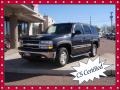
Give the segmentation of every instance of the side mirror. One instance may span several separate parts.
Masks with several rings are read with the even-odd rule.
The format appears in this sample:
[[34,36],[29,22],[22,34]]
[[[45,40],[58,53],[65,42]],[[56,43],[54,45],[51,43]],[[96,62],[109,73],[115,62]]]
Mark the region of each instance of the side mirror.
[[80,34],[82,33],[78,30],[75,31],[75,36],[76,34]]

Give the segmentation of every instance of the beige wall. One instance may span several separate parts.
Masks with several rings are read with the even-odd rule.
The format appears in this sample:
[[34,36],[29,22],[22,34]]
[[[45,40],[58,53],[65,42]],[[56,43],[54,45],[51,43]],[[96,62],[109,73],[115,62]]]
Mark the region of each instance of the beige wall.
[[[19,46],[18,35],[18,20],[25,21],[29,23],[28,31],[29,35],[33,35],[34,29],[33,31],[33,23],[35,22],[39,22],[37,23],[38,27],[35,29],[36,31],[36,33],[40,33],[43,29],[43,26],[40,26],[39,28],[39,23],[40,25],[42,21],[43,23],[43,19],[44,20],[42,15],[40,13],[41,17],[40,19],[38,16],[39,13],[36,13],[32,10],[36,9],[34,10],[38,10],[37,8],[39,7],[34,7],[34,5],[32,4],[23,4],[32,9],[30,12],[30,10],[25,8],[21,5],[6,5],[5,8],[5,13],[4,15],[9,18],[10,22],[10,38],[11,48],[17,48]],[[34,12],[36,16],[33,17],[33,16]],[[22,12],[22,13],[26,13],[24,14],[18,14]]]
[[48,16],[44,16],[45,21],[44,22],[44,30],[49,26],[55,23],[55,22],[52,18]]
[[33,23],[32,31],[32,35],[40,34],[43,30],[43,23],[42,22],[40,23]]

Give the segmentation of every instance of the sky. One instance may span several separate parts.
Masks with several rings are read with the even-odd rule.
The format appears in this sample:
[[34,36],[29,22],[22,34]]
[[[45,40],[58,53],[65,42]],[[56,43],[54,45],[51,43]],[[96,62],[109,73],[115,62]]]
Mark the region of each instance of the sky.
[[100,27],[104,25],[111,25],[110,16],[110,12],[113,12],[113,23],[115,23],[115,5],[106,5],[108,4],[102,5],[77,5],[79,4],[75,5],[74,4],[72,5],[69,4],[65,5],[52,5],[54,4],[48,5],[43,4],[39,5],[38,9],[39,11],[42,15],[47,15],[51,17],[52,17],[55,22],[55,23],[68,22],[77,22],[89,24],[90,22],[90,16],[91,18],[91,24],[94,25],[98,25],[96,26]]

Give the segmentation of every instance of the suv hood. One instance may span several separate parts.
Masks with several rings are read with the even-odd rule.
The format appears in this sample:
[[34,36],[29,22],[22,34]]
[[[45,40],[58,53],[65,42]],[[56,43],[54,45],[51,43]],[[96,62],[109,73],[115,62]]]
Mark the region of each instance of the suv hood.
[[23,41],[24,39],[37,40],[51,40],[58,37],[64,36],[65,35],[52,34],[40,34],[36,35],[26,36],[22,37]]

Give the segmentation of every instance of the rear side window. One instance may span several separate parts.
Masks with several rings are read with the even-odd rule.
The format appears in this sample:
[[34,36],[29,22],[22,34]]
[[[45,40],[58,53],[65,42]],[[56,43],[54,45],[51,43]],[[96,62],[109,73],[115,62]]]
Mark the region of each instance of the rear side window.
[[96,27],[93,26],[89,26],[91,27],[91,32],[94,34],[98,34]]
[[86,34],[91,34],[91,33],[90,29],[88,25],[83,25],[85,35]]
[[73,30],[78,31],[78,30],[82,33],[83,33],[83,29],[81,25],[82,24],[76,24],[75,27],[75,29]]

